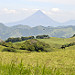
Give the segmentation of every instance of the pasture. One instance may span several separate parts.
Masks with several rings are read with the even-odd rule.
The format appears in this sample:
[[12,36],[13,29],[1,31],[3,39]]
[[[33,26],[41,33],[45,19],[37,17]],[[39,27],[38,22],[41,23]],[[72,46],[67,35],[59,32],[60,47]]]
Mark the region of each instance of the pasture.
[[75,50],[66,50],[68,51],[63,51],[51,52],[45,53],[47,52],[42,52],[36,53],[38,52],[26,53],[14,53],[4,52],[0,52],[0,74],[3,75],[75,75]]
[[[60,46],[64,44],[74,42],[75,40],[75,38],[66,38],[68,39],[56,38],[53,37],[49,39],[39,39],[37,40],[42,41],[49,44],[54,50],[55,51],[49,52],[28,52],[23,50],[21,51],[18,50],[16,53],[12,52],[0,52],[0,75],[75,75],[75,46],[71,46],[64,49],[60,49]],[[0,51],[4,48],[5,48],[4,46],[0,46]],[[14,45],[16,44],[18,43],[14,43]]]

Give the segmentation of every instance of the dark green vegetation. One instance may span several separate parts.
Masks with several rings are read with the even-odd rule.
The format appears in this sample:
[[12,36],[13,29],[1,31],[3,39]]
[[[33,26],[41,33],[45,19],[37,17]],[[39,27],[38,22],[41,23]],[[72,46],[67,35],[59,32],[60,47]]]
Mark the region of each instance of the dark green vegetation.
[[67,44],[61,46],[62,49],[66,49],[64,48],[69,47],[75,45],[75,42]]
[[4,48],[2,51],[15,52],[16,52],[17,48],[19,50],[23,50],[34,51],[38,51],[36,52],[43,51],[48,52],[48,47],[50,50],[50,46],[47,44],[43,42],[38,41],[40,40],[34,39],[30,39],[32,40],[26,40],[25,42],[21,43],[15,43],[15,44],[11,42],[5,43],[7,42],[2,42],[1,45],[6,47],[8,48]]
[[61,38],[67,37],[71,37],[75,32],[75,26],[71,26],[61,27],[52,27],[48,26],[48,27],[41,26],[31,27],[24,25],[20,25],[9,27],[6,26],[0,23],[0,39],[5,40],[10,37],[16,37],[27,36],[25,37],[32,36],[41,35],[46,34],[50,36],[51,37],[63,37]]
[[39,35],[35,37],[34,36],[24,37],[11,38],[9,38],[4,42],[19,42],[31,39],[48,39],[49,37],[49,35]]
[[10,48],[5,48],[1,51],[3,52],[5,51],[8,52],[16,52],[16,50],[12,48],[8,47]]
[[49,51],[45,48],[50,48],[50,46],[49,45],[44,43],[37,40],[28,40],[23,43],[22,44],[20,48],[20,49],[24,50],[33,51],[38,51],[36,52],[43,51],[47,51],[45,52]]
[[39,35],[35,37],[37,38],[35,39],[45,39],[50,38],[49,35]]
[[9,38],[4,42],[19,42],[31,39],[34,39],[34,36],[30,36],[28,37],[23,37],[19,38],[21,37],[15,38]]
[[75,33],[74,35],[71,37],[75,37]]

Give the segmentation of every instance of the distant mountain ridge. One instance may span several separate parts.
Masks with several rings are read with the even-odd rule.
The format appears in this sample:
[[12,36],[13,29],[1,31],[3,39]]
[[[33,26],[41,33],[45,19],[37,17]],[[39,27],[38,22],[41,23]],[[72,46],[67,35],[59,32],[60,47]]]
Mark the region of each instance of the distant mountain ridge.
[[45,27],[40,25],[40,26],[31,27],[26,25],[18,25],[10,27],[5,26],[4,24],[0,23],[0,39],[4,40],[10,37],[16,37],[27,36],[31,36],[42,35],[46,34],[44,35],[49,35],[50,37],[54,37],[67,38],[73,36],[74,33],[75,35],[75,26],[64,26],[66,27],[62,26],[58,27],[53,27],[49,26]]
[[10,26],[22,24],[23,25],[27,25],[33,27],[41,25],[44,26],[57,26],[61,25],[61,24],[53,20],[42,12],[43,11],[38,10],[40,11],[35,12],[34,14],[23,20],[17,22],[11,23],[6,24],[9,26]]
[[33,27],[41,25],[46,27],[49,26],[57,27],[58,26],[62,26],[75,25],[75,20],[72,20],[62,23],[57,22],[53,20],[41,11],[39,10],[27,18],[23,20],[11,23],[7,23],[6,25],[9,26],[21,25],[25,25]]
[[75,20],[70,20],[62,24],[67,26],[70,25],[71,25],[75,26]]
[[28,36],[32,36],[41,35],[45,34],[50,36],[51,37],[62,37],[62,38],[66,37],[64,38],[68,37],[66,38],[73,36],[71,35],[75,34],[75,21],[74,20],[63,23],[59,23],[53,20],[46,15],[42,12],[40,10],[38,11],[29,17],[21,21],[15,22],[16,23],[11,23],[7,24],[8,26],[3,25],[5,24],[0,23],[0,39],[4,40],[10,37],[15,37]]

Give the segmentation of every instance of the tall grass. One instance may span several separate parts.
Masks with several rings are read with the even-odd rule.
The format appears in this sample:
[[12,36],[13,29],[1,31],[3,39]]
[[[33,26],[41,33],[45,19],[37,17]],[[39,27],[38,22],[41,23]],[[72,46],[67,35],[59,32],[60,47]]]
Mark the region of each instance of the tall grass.
[[28,53],[14,53],[4,52],[0,52],[0,75],[75,75],[75,50],[68,50],[66,51],[50,52],[46,53],[44,52],[36,53],[38,52]]
[[[15,64],[7,65],[0,65],[0,75],[75,75],[75,72],[71,72],[71,71],[71,69],[68,69],[70,71],[68,74],[66,70],[66,73],[62,71],[65,69],[61,68],[56,68],[46,67],[45,65],[43,66],[40,65],[36,66],[38,65],[34,66],[34,67],[29,65],[26,67],[20,64],[23,64],[21,63],[18,65],[13,65]],[[72,70],[75,70],[75,68],[73,69]]]
[[9,64],[5,65],[0,64],[0,75],[64,75],[66,74],[60,71],[59,70],[61,69],[56,68],[46,67],[45,65],[41,66],[43,65],[37,65],[38,63],[35,65],[37,66],[32,66],[30,65],[24,66],[22,62],[22,59],[20,63],[21,64],[16,65],[15,62],[14,64],[12,60],[10,66]]

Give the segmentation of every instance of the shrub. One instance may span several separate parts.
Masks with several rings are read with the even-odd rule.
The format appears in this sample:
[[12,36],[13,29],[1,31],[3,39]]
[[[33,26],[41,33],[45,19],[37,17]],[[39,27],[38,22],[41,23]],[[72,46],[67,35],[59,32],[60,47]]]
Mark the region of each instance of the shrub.
[[32,40],[28,40],[23,43],[20,48],[20,49],[25,50],[31,51],[35,51],[39,52],[39,50],[41,51],[45,51],[47,50],[45,48],[49,47],[47,48],[51,47],[47,44],[39,41],[35,39]]
[[13,43],[11,42],[5,43],[7,42],[2,42],[1,45],[7,47],[13,47]]
[[74,35],[71,37],[75,37],[75,33]]
[[30,39],[34,39],[36,37],[32,36],[28,36],[30,37],[19,37],[13,38],[9,38],[4,42],[18,42]]
[[67,44],[61,46],[61,48],[69,47],[75,45],[75,42]]
[[8,52],[16,52],[16,50],[12,48],[11,48],[7,47],[9,48],[5,48],[1,51],[3,52],[5,51]]
[[49,35],[39,35],[35,37],[38,39],[42,39],[49,38]]

